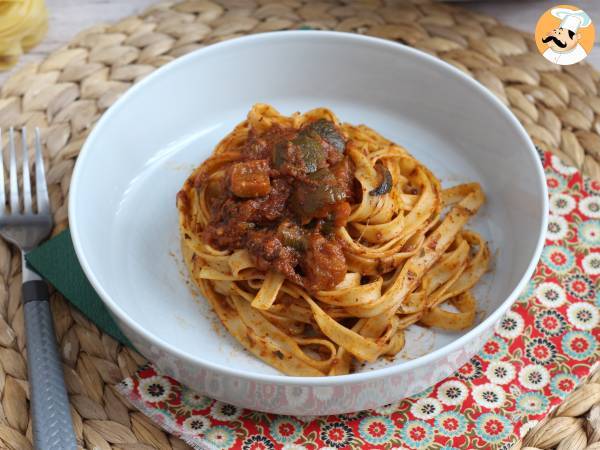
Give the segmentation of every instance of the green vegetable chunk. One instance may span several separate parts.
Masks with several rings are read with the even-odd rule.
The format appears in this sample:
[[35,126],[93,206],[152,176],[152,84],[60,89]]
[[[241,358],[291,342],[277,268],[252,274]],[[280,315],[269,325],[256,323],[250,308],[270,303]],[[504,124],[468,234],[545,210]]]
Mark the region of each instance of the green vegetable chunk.
[[302,130],[292,142],[299,150],[301,152],[302,158],[306,168],[306,172],[310,174],[315,172],[325,163],[325,154],[317,136],[316,136],[310,131]]
[[335,229],[335,218],[331,215],[333,214],[329,214],[326,219],[321,222],[321,225],[320,230],[323,235],[328,236],[334,233]]
[[345,140],[331,121],[320,119],[310,124],[299,132],[293,140],[289,141],[285,140],[276,143],[273,148],[272,161],[275,168],[279,169],[286,164],[299,168],[298,163],[303,164],[304,167],[300,169],[311,175],[326,165],[327,156],[323,144],[323,140],[339,152],[343,152],[345,148]]
[[338,151],[343,152],[345,148],[345,141],[343,136],[339,132],[335,126],[334,123],[325,119],[320,119],[308,125],[307,129],[313,131],[326,141]]
[[294,193],[293,198],[295,208],[298,214],[304,218],[311,218],[320,209],[327,205],[333,204],[345,200],[346,196],[344,190],[337,184],[336,179],[329,169],[325,168],[317,171],[309,175],[309,182],[298,184]]
[[298,251],[304,251],[307,246],[306,238],[303,231],[301,227],[291,222],[283,222],[278,228],[278,232],[281,241],[285,246],[290,247]]
[[288,141],[279,141],[273,146],[272,160],[274,167],[278,169],[284,165],[287,160],[287,151],[289,143]]

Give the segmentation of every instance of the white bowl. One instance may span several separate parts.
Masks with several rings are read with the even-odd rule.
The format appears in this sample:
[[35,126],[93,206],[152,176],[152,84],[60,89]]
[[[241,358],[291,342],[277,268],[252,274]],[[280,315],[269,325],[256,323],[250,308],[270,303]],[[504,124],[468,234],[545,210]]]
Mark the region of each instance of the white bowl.
[[[535,149],[519,122],[491,93],[453,67],[419,51],[389,41],[343,33],[308,31],[290,31],[255,35],[221,43],[196,51],[163,67],[132,88],[102,116],[82,148],[73,176],[69,203],[71,231],[77,255],[88,278],[134,346],[163,371],[195,389],[217,399],[248,408],[284,414],[313,415],[355,411],[386,404],[418,392],[451,374],[477,352],[531,277],[543,245],[548,204],[543,171]],[[493,269],[476,291],[482,310],[476,327],[464,333],[448,333],[416,327],[408,335],[406,348],[393,362],[379,363],[356,374],[321,378],[286,377],[249,354],[226,332],[203,299],[192,294],[180,256],[175,195],[192,169],[208,157],[219,140],[241,121],[255,102],[268,102],[285,114],[321,106],[329,107],[344,121],[367,124],[385,136],[401,144],[432,169],[446,187],[464,181],[480,181],[487,195],[487,202],[471,225],[489,239],[494,255]]]

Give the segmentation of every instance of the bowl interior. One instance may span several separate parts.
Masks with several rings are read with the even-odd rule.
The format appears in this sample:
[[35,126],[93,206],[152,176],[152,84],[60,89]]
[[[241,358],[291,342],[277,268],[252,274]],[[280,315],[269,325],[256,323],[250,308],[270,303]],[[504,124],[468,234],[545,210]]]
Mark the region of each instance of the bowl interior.
[[[285,114],[321,106],[330,108],[345,122],[366,124],[403,146],[432,169],[446,187],[465,181],[480,181],[488,201],[469,226],[481,232],[489,240],[493,253],[493,269],[476,289],[480,312],[479,323],[503,305],[522,279],[535,255],[543,224],[545,195],[537,162],[529,141],[514,117],[488,94],[450,67],[416,51],[388,42],[340,33],[290,32],[256,36],[213,46],[183,58],[156,73],[127,93],[101,120],[86,143],[77,165],[71,192],[71,228],[80,259],[91,280],[111,310],[124,321],[143,331],[158,345],[185,354],[193,359],[254,374],[279,373],[247,353],[232,339],[187,280],[186,267],[181,263],[175,196],[190,171],[209,156],[217,142],[241,121],[255,102],[268,102]],[[446,333],[414,326],[409,333],[407,349],[386,365],[402,365],[404,361],[443,347],[461,337],[462,333]]]

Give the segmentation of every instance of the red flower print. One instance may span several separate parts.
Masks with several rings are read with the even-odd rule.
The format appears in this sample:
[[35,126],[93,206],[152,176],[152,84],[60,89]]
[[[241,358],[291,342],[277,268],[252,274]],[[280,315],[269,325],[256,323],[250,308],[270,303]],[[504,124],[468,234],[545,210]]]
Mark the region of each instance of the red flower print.
[[581,293],[582,293],[586,291],[587,289],[587,285],[583,282],[579,280],[572,282],[571,288],[576,292]]
[[555,358],[557,353],[556,346],[548,340],[543,338],[536,338],[526,345],[526,356],[534,362],[542,365],[550,363]]
[[567,324],[565,320],[560,313],[554,310],[547,310],[542,312],[536,316],[535,325],[539,330],[539,331],[548,336],[557,336],[561,334],[564,330]]
[[487,433],[491,435],[496,435],[502,433],[504,430],[504,426],[502,422],[498,420],[494,419],[490,419],[485,423],[484,428]]
[[559,185],[558,180],[557,180],[553,178],[548,178],[547,180],[547,184],[549,188],[553,189],[558,187]]
[[242,450],[274,450],[275,448],[273,443],[267,438],[263,436],[255,435],[245,440],[242,446]]
[[295,432],[295,428],[292,424],[288,423],[282,423],[278,428],[279,433],[283,436],[286,437],[291,435]]
[[469,364],[467,363],[459,369],[459,373],[463,374],[464,375],[470,375],[473,371],[473,367]]
[[449,418],[443,421],[443,427],[448,430],[451,431],[458,429],[459,425],[459,423],[457,419],[453,418]]
[[568,392],[572,391],[575,387],[573,380],[569,379],[562,379],[558,384],[559,388],[564,392]]
[[379,437],[383,436],[386,432],[386,428],[384,424],[380,422],[373,422],[368,428],[368,432],[374,437]]
[[425,438],[427,434],[425,429],[421,427],[417,426],[411,429],[409,433],[411,438],[415,441],[421,441]]
[[486,343],[485,348],[486,353],[491,354],[497,353],[499,349],[499,347],[497,343],[493,341],[489,341],[491,342]]
[[549,351],[547,347],[543,345],[539,345],[535,347],[533,351],[536,357],[540,359],[544,359],[548,357],[549,355]]
[[[478,359],[474,358],[468,362],[458,369],[457,376],[461,379],[466,381],[471,380],[478,378],[482,375],[482,364]],[[496,349],[494,353],[498,350]]]
[[342,430],[338,429],[333,429],[329,434],[330,439],[338,441],[343,439],[344,438],[344,434]]
[[559,324],[557,319],[554,317],[548,316],[544,318],[542,322],[545,328],[549,330],[553,330],[557,328]]
[[330,423],[322,428],[320,436],[326,445],[332,447],[341,448],[349,444],[353,438],[354,434],[351,428],[347,425],[340,422]]
[[585,300],[592,299],[595,293],[595,285],[591,279],[579,273],[574,273],[567,278],[564,282],[564,285],[567,291],[567,293],[581,300]]
[[555,252],[550,255],[550,259],[554,264],[558,266],[563,265],[567,263],[567,259],[565,255],[559,252]]
[[583,353],[587,351],[589,347],[589,343],[586,339],[579,337],[575,337],[571,342],[571,347],[574,351],[579,353]]

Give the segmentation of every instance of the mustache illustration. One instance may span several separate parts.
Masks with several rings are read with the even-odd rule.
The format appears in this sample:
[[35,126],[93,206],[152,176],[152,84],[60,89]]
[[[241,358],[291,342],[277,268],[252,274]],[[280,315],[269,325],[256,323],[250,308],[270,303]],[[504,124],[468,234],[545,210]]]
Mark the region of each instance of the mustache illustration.
[[566,43],[561,41],[557,38],[554,36],[548,36],[542,39],[542,41],[543,43],[547,43],[551,41],[553,41],[557,46],[561,48],[565,48],[567,45]]

